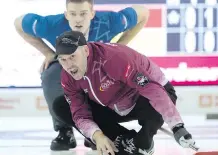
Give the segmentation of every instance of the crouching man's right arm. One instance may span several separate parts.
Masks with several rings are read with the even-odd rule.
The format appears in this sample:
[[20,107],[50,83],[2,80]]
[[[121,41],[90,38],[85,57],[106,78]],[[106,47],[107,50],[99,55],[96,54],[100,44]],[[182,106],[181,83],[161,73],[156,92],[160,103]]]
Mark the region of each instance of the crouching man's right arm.
[[89,105],[85,99],[84,93],[83,90],[79,90],[75,88],[75,83],[74,83],[70,80],[69,79],[71,78],[69,74],[64,71],[63,70],[61,77],[62,78],[61,83],[64,90],[66,100],[67,100],[70,105],[70,107],[72,115],[73,120],[80,131],[87,137],[91,139],[96,145],[97,149],[99,153],[100,154],[109,152],[111,155],[115,155],[115,152],[118,152],[117,148],[115,147],[113,142],[106,136],[103,133],[96,123],[93,120],[92,113]]
[[66,100],[67,100],[70,105],[71,112],[72,114],[72,118],[79,130],[87,137],[92,139],[93,134],[97,131],[101,131],[97,124],[93,121],[92,112],[89,105],[85,99],[84,93],[83,91],[76,88],[75,89],[75,84],[69,79],[71,78],[69,74],[64,71],[63,70],[61,77],[61,83],[64,90]]

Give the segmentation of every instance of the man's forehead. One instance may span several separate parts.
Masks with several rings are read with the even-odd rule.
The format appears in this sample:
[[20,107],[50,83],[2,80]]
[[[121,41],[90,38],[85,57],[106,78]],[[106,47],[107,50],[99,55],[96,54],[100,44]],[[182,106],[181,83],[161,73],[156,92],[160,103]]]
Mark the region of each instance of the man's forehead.
[[75,56],[79,54],[79,52],[80,54],[82,49],[83,51],[83,46],[79,46],[76,50],[77,51],[75,51],[71,54],[62,54],[58,55],[57,59],[58,58],[66,59],[72,56]]
[[60,59],[63,58],[67,58],[73,56],[71,55],[75,55],[75,53],[71,53],[73,54],[64,54],[58,55],[59,60]]
[[[73,10],[72,11],[76,10],[74,11],[79,11],[77,10],[82,11],[89,11],[90,10],[90,6],[91,6],[93,5],[89,3],[85,1],[86,2],[78,3],[72,3],[74,2],[68,3],[67,7],[69,10],[69,11]],[[77,6],[80,5],[79,7]]]
[[76,9],[78,10],[69,10],[69,12],[74,12],[78,11],[83,12],[88,12],[89,10],[88,9],[84,10],[86,9],[80,10]]

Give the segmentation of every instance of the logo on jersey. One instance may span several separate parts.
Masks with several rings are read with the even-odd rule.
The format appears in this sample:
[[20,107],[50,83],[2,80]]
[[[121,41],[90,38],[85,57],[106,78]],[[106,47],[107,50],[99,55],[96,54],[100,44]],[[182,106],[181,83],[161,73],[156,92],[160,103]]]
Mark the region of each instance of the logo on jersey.
[[138,85],[143,87],[149,83],[149,82],[148,78],[141,73],[138,73],[136,76],[135,80],[134,80],[137,84]]
[[84,91],[84,93],[88,93],[88,89],[83,89]]
[[66,95],[64,95],[66,100],[70,106],[71,102],[70,98]]
[[127,19],[126,16],[123,15],[122,25],[123,24],[124,25],[124,29],[126,29],[128,25]]
[[107,61],[105,60],[100,59],[100,61],[96,61],[92,62],[94,63],[92,71],[92,74],[98,74],[99,79],[100,81],[101,84],[107,77],[104,73],[103,75],[101,70],[103,66],[104,66]]
[[62,88],[63,86],[65,89],[65,83],[64,85],[61,81]]
[[130,65],[128,65],[125,72],[125,78],[127,78],[130,74],[130,67],[131,69]]
[[106,82],[101,83],[101,85],[99,89],[100,91],[104,91],[108,89],[110,86],[114,84],[115,83],[111,80],[106,80]]

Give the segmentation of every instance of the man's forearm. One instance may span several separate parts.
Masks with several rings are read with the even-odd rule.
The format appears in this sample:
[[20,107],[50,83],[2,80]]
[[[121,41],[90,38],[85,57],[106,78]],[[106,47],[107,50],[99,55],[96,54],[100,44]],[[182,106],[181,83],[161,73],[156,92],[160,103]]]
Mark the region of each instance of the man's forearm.
[[21,17],[17,19],[16,18],[14,25],[15,23],[15,28],[19,35],[27,42],[34,47],[39,51],[46,57],[50,55],[53,55],[54,53],[54,52],[48,45],[44,43],[42,39],[34,37],[28,34],[27,34],[24,32],[23,31],[21,27],[22,23],[21,25],[22,21],[22,17]]
[[139,33],[142,28],[143,30],[145,23],[146,25],[149,17],[149,10],[143,6],[139,5],[135,5],[131,7],[136,11],[137,17],[137,22],[136,26],[131,29],[124,32],[117,42],[118,43],[126,45]]
[[124,32],[121,36],[117,42],[117,43],[121,44],[126,45],[137,35],[144,26],[146,22],[147,21],[143,21],[139,23],[133,28]]

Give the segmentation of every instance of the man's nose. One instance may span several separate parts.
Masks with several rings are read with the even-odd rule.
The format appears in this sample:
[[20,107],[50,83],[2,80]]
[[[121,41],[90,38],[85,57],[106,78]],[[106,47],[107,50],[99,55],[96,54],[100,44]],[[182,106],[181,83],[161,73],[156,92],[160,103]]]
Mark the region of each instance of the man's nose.
[[67,68],[71,68],[72,66],[72,62],[69,60],[67,60],[65,64]]
[[83,20],[82,19],[78,14],[75,18],[76,24],[81,24],[79,23]]

